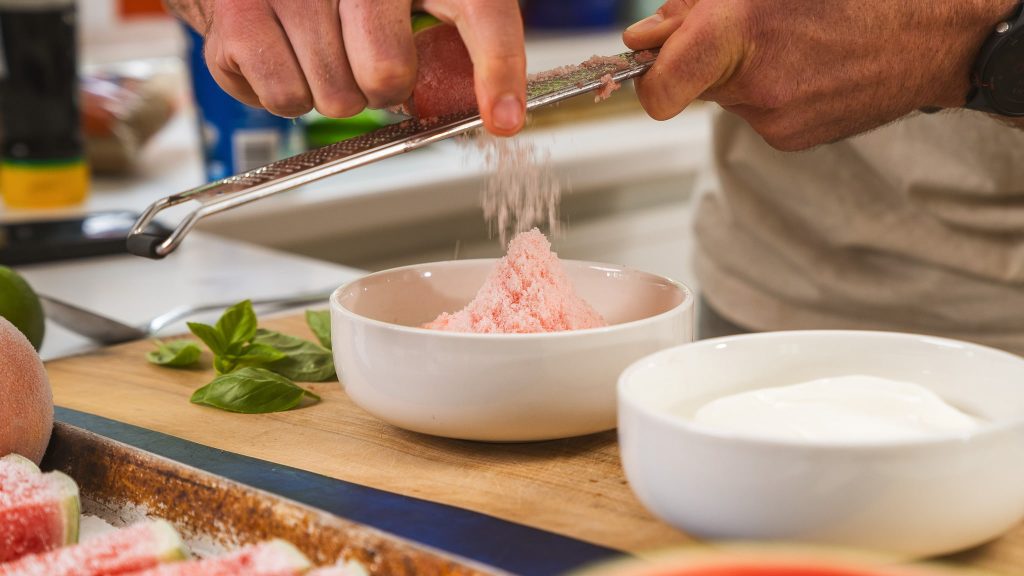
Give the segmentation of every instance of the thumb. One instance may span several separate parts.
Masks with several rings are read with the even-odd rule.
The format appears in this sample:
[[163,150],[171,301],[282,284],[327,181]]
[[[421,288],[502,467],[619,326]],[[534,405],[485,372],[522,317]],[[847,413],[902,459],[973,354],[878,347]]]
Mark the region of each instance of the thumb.
[[718,4],[706,2],[692,12],[662,46],[658,59],[647,73],[635,79],[635,85],[641,103],[650,116],[660,121],[673,117],[708,90],[728,83],[744,58],[745,45],[740,28],[727,10],[717,8]]
[[630,49],[639,50],[660,47],[681,24],[691,10],[700,0],[668,0],[652,15],[637,22],[626,29],[623,35],[623,41]]

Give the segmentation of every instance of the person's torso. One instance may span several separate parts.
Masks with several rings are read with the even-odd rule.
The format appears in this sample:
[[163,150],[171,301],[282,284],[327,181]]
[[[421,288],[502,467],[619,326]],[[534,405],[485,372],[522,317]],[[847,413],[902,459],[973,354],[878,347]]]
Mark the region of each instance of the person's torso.
[[756,329],[838,327],[893,329],[967,337],[1009,347],[1024,346],[1024,133],[982,114],[963,112],[911,117],[864,135],[802,153],[782,153],[772,149],[738,117],[720,112],[715,125],[715,157],[721,189],[703,200],[698,219],[700,281],[713,305],[733,320]]

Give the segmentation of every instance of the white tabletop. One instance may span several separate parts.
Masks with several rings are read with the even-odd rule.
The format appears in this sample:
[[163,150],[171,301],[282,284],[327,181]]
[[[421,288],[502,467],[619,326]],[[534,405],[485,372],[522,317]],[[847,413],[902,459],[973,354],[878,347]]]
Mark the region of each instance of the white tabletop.
[[[164,260],[154,261],[132,256],[113,256],[20,267],[19,271],[38,292],[130,325],[140,325],[152,318],[179,306],[237,302],[242,300],[287,297],[302,293],[327,292],[364,273],[358,270],[196,232],[179,250]],[[95,349],[97,345],[48,321],[47,332],[41,354],[45,360]],[[165,329],[166,334],[180,333],[186,330],[183,320]],[[219,314],[213,313],[188,320],[213,321]],[[326,298],[322,304],[310,304],[310,308],[326,308]]]

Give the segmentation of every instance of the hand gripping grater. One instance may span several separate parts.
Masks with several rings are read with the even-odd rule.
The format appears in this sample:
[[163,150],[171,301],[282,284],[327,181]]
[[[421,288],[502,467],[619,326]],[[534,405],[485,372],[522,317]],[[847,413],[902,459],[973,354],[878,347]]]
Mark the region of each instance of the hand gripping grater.
[[[479,115],[456,114],[441,117],[401,121],[366,134],[293,156],[244,173],[226,178],[158,200],[147,208],[128,235],[127,246],[130,253],[156,259],[163,258],[176,249],[187,235],[201,219],[327,177],[425,146],[480,127],[483,123]],[[613,58],[595,58],[577,67],[567,67],[536,75],[528,82],[526,107],[529,111],[598,89],[602,86],[602,77],[609,74],[616,83],[644,74],[656,58],[656,51],[625,52]],[[184,217],[168,236],[159,236],[144,232],[160,211],[187,202],[196,202],[198,206]]]

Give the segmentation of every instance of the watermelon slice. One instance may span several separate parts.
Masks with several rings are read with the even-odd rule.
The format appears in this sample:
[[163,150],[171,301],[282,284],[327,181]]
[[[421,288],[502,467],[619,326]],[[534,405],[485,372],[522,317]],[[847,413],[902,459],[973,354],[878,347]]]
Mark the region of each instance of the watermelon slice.
[[412,95],[402,108],[406,113],[417,118],[431,118],[449,114],[475,111],[477,107],[474,85],[473,65],[468,52],[455,26],[443,23],[432,16],[424,14],[416,14],[413,18],[413,29],[418,62],[418,74]]
[[216,557],[162,566],[136,574],[135,576],[233,576],[243,574],[247,576],[294,576],[305,574],[311,567],[309,560],[291,544],[282,540],[273,540],[268,542],[244,547],[232,553]]
[[42,473],[38,467],[33,461],[18,454],[13,453],[0,458],[0,470],[9,469],[20,469],[29,472]]
[[83,543],[39,554],[27,556],[15,561],[0,565],[0,576],[99,576],[128,574],[154,567],[164,562],[182,560],[188,556],[188,551],[174,528],[165,521],[155,520],[134,525],[130,527],[98,536]]
[[80,513],[79,489],[71,478],[60,472],[42,473],[32,461],[17,455],[8,455],[0,459],[0,563],[10,561],[26,555],[47,551],[77,542]]

